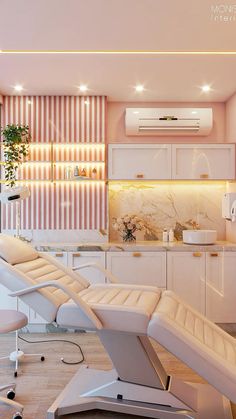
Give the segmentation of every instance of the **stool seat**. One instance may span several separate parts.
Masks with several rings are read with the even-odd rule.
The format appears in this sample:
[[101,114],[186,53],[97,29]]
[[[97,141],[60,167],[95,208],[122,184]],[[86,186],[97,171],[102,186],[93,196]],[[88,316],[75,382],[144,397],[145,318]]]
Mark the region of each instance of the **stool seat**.
[[27,325],[28,321],[28,319],[26,315],[22,313],[15,310],[0,309],[0,333],[6,333],[18,330]]

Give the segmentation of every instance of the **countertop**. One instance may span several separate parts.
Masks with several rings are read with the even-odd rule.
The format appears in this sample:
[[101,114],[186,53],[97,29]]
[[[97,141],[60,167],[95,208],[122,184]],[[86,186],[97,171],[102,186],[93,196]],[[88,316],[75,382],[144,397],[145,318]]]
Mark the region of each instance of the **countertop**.
[[179,241],[170,242],[154,241],[141,241],[137,242],[128,244],[124,243],[114,243],[110,242],[104,243],[45,243],[33,243],[34,247],[39,251],[62,252],[96,251],[116,251],[137,252],[167,251],[190,252],[199,251],[206,252],[227,251],[231,251],[236,252],[236,243],[232,243],[227,241],[218,241],[212,245],[193,245],[185,244]]

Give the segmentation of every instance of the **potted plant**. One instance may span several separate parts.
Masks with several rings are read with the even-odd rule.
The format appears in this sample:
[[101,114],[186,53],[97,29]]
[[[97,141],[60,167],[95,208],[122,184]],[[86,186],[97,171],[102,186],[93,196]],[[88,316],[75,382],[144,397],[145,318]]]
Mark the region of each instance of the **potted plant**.
[[9,187],[14,187],[16,182],[16,176],[17,170],[19,166],[27,156],[29,152],[29,144],[31,137],[29,131],[29,127],[26,125],[19,125],[11,124],[0,130],[3,138],[3,151],[5,162],[4,164],[6,185]]

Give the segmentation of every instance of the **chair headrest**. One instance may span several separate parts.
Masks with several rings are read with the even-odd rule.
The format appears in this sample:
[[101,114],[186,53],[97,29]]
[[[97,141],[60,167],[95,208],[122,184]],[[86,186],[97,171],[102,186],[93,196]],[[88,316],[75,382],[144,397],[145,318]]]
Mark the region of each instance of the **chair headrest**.
[[35,260],[38,256],[38,254],[30,245],[23,242],[19,239],[14,237],[3,234],[0,234],[0,258],[4,259],[7,262],[12,265],[25,262]]

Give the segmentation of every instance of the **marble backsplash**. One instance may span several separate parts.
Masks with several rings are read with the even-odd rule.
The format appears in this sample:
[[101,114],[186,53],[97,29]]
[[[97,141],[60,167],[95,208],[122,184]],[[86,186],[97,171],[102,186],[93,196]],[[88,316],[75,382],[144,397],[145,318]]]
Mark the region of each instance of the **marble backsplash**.
[[221,215],[221,203],[223,194],[226,190],[226,182],[164,182],[113,182],[109,184],[109,239],[112,241],[123,241],[119,233],[112,228],[113,218],[118,218],[128,214],[134,214],[140,217],[147,228],[146,232],[142,231],[137,233],[137,239],[142,240],[162,240],[162,233],[164,228],[168,229],[173,228],[175,231],[175,236],[179,238],[179,234],[183,228],[191,229],[193,224],[197,223],[201,229],[213,229],[217,230],[217,240],[225,240],[225,221]]

